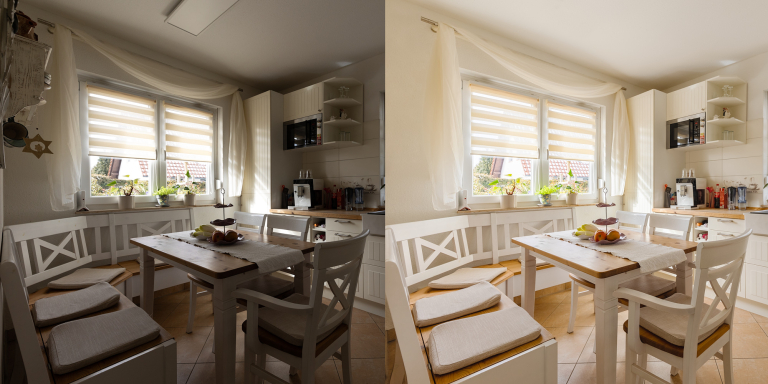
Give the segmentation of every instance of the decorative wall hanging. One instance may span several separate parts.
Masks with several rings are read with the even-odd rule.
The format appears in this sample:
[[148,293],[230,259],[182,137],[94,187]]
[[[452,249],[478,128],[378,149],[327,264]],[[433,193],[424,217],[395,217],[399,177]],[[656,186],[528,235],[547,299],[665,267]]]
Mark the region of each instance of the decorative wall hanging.
[[50,154],[54,153],[48,148],[52,141],[44,141],[38,133],[33,139],[25,138],[23,139],[26,144],[22,152],[26,152],[34,154],[38,159],[45,153]]

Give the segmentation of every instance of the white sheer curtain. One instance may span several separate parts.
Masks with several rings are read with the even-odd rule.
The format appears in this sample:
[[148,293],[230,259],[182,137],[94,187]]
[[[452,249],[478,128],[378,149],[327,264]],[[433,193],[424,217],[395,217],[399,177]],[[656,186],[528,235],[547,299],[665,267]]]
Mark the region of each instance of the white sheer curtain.
[[51,89],[44,94],[47,104],[41,107],[39,125],[48,132],[46,139],[53,141],[51,147],[53,154],[44,156],[48,171],[48,179],[50,187],[49,194],[53,210],[58,211],[70,210],[75,208],[75,194],[80,188],[80,182],[82,159],[81,144],[79,130],[79,87],[74,56],[72,46],[72,38],[70,30],[63,28],[55,28],[54,43],[49,70],[51,77]]
[[[441,22],[438,32],[438,44],[442,53],[452,49],[455,55],[455,38],[440,38],[441,34],[453,37],[456,33],[486,53],[511,72],[536,85],[555,93],[576,98],[596,98],[615,94],[612,147],[611,152],[611,196],[623,195],[626,176],[629,141],[629,128],[626,102],[621,85],[593,79],[529,56],[519,53],[484,40],[468,30]],[[463,142],[461,135],[454,135],[455,126],[433,120],[428,129],[442,132],[442,137],[446,140],[452,140],[451,147],[458,147],[459,142]],[[443,180],[433,184],[438,191],[450,192],[443,189],[447,184],[445,175],[432,172],[432,176]],[[457,63],[453,73],[442,72],[443,83],[448,84],[459,76]],[[455,93],[449,88],[443,88],[443,96],[430,94],[436,101],[451,99]],[[452,154],[436,160],[446,164],[455,164],[460,162],[451,156],[463,157],[463,154]],[[460,188],[460,183],[456,186],[451,185],[450,190],[456,193]],[[461,120],[460,115],[453,120],[460,126]],[[454,66],[452,58],[445,58],[452,63],[446,65]]]

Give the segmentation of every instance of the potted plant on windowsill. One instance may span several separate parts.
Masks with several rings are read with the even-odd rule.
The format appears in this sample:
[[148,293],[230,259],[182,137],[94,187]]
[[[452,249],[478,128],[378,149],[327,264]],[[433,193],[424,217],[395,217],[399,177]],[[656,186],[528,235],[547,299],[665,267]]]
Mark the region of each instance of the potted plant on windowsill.
[[177,192],[178,187],[163,187],[153,193],[156,197],[158,204],[162,207],[169,207],[169,196]]
[[[122,195],[118,195],[118,208],[121,210],[134,209],[135,205],[135,197],[131,194],[139,188],[139,178],[135,179],[128,179],[125,185],[121,187],[117,187],[117,180],[114,180],[106,185],[110,187],[110,194],[119,192]],[[129,178],[129,175],[125,175],[124,178]]]
[[551,195],[558,193],[562,185],[558,184],[553,186],[545,186],[539,189],[536,193],[539,197],[540,203],[544,206],[551,206]]
[[567,205],[576,205],[578,198],[577,185],[578,187],[579,182],[574,180],[574,174],[570,168],[568,172],[569,179],[567,183],[564,187],[563,192],[565,195],[565,200]]
[[196,195],[190,187],[198,184],[196,181],[195,183],[188,169],[185,175],[187,177],[187,181],[184,187],[178,190],[183,193],[184,205],[187,206],[195,206]]
[[[488,184],[493,186],[492,192],[503,191],[500,197],[501,207],[503,209],[517,208],[517,196],[515,193],[522,178],[512,179],[512,181],[510,184],[499,186],[499,181],[497,178]],[[511,177],[513,175],[509,174],[505,176]]]

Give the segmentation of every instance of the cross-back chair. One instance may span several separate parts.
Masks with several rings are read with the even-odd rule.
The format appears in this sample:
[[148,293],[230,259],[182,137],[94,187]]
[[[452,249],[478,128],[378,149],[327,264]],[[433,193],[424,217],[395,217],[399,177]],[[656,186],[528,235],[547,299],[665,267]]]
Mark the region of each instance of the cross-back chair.
[[[247,319],[242,326],[246,335],[245,350],[245,382],[252,383],[257,376],[259,380],[265,379],[273,383],[288,383],[267,371],[265,366],[267,354],[289,364],[293,373],[297,369],[301,370],[301,383],[313,384],[315,370],[340,349],[344,384],[351,383],[350,367],[351,361],[350,339],[352,311],[368,230],[356,237],[346,240],[316,244],[312,283],[309,297],[296,293],[283,300],[277,299],[252,290],[241,288],[236,290],[232,296],[247,301]],[[324,285],[330,287],[333,297],[328,305],[322,304]],[[339,303],[342,309],[336,308]]]
[[266,222],[266,230],[265,234],[287,238],[296,239],[303,241],[307,241],[307,233],[309,229],[309,223],[311,218],[309,216],[279,215],[267,215]]
[[[267,214],[261,214],[238,211],[234,213],[234,217],[236,221],[235,230],[242,232],[246,232],[263,233],[264,227],[266,220]],[[248,225],[252,227],[246,227],[243,225]]]
[[[629,301],[629,317],[623,327],[627,334],[626,353],[626,383],[634,383],[637,378],[659,384],[667,382],[647,370],[647,354],[651,355],[671,365],[673,376],[682,369],[684,384],[695,383],[696,370],[714,355],[723,361],[725,384],[733,384],[732,348],[734,308],[751,230],[734,238],[726,240],[699,242],[696,252],[694,286],[692,297],[678,293],[664,300],[627,288],[618,289],[613,296]],[[707,284],[711,286],[716,296],[708,306],[704,301]],[[722,309],[716,308],[722,303]]]
[[616,217],[618,220],[618,224],[617,226],[620,231],[626,230],[644,233],[646,232],[649,214],[645,213],[624,211],[619,211],[616,213]]
[[[654,235],[654,234],[672,238],[676,238],[685,240],[689,240],[689,235],[692,229],[694,218],[692,216],[661,214],[649,214],[648,223],[648,230],[649,234]],[[660,228],[662,230],[657,232]]]

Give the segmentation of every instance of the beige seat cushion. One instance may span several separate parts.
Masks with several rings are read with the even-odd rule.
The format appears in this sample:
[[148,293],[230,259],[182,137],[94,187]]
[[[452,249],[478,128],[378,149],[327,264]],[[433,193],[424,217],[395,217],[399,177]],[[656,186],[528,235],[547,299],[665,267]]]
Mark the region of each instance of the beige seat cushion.
[[448,322],[435,326],[431,332],[427,345],[430,363],[435,374],[446,374],[468,366],[497,354],[502,353],[534,340],[541,334],[541,327],[526,311],[518,306],[507,309]]
[[628,288],[642,292],[652,296],[657,296],[676,288],[676,282],[652,275],[645,275],[619,285],[620,288]]
[[429,287],[435,289],[459,289],[469,287],[484,281],[489,282],[501,274],[507,271],[507,268],[461,268],[448,275],[432,281],[428,285]]
[[[672,344],[680,346],[684,346],[688,323],[688,316],[684,314],[674,314],[647,307],[640,308],[640,326],[660,337]],[[677,293],[665,299],[665,300],[676,303],[690,305],[692,297]],[[712,334],[717,329],[717,325],[710,331],[698,336],[697,344]],[[708,311],[709,305],[703,303],[702,316]],[[710,316],[710,318],[718,314],[721,311],[716,308]],[[696,321],[696,325],[700,324],[700,321]]]
[[48,287],[54,289],[77,289],[89,287],[100,282],[108,282],[125,272],[125,268],[84,268],[76,270],[70,274],[61,278],[48,283]]
[[440,295],[421,299],[414,304],[413,313],[416,326],[423,327],[440,323],[489,308],[497,304],[501,298],[502,293],[491,284],[485,281],[470,287]]
[[[307,315],[301,313],[281,311],[265,307],[259,309],[258,314],[259,319],[258,326],[263,328],[273,334],[293,345],[299,346],[303,345],[306,327]],[[304,295],[298,294],[293,294],[283,300],[290,303],[306,305],[309,304],[310,299]],[[328,325],[332,325],[329,330],[317,336],[317,340],[322,340],[332,332],[336,325],[340,324],[343,319],[342,317],[333,323],[328,322]],[[332,309],[325,319],[329,319],[336,315],[339,311]],[[329,307],[322,303],[323,313]]]
[[146,343],[158,337],[160,333],[160,327],[144,310],[138,307],[134,307],[124,310],[71,321],[54,327],[51,331],[47,344],[49,359],[53,372],[59,375],[71,372]]
[[35,323],[37,327],[43,327],[64,322],[106,309],[115,305],[119,302],[120,296],[120,292],[106,282],[100,282],[90,287],[62,295],[41,299],[35,302],[33,310],[33,315],[35,319]]

